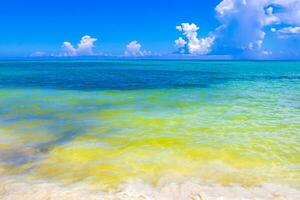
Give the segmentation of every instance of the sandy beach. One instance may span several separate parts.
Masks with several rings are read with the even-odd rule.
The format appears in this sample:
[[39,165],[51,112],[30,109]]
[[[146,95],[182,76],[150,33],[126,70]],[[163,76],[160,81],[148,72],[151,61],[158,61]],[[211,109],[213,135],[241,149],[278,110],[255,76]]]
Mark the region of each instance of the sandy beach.
[[300,191],[295,189],[283,186],[271,184],[267,184],[257,187],[244,188],[239,186],[226,186],[211,184],[205,184],[196,180],[183,180],[180,182],[172,182],[165,183],[167,180],[163,180],[155,187],[138,180],[122,184],[120,187],[114,190],[103,192],[99,191],[95,188],[92,189],[82,185],[67,186],[63,186],[56,183],[25,181],[23,178],[11,177],[9,178],[1,178],[0,191],[0,199],[3,200],[105,200],[103,199],[112,200],[296,200],[300,199]]

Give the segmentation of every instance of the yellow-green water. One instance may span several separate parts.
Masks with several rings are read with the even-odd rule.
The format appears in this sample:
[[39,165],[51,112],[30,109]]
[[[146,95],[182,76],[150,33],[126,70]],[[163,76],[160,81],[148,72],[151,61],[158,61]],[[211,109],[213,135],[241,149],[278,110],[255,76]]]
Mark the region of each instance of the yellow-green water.
[[[60,78],[44,80],[46,84],[29,85],[30,82],[42,82],[35,76],[44,75],[36,69],[47,70],[36,66],[32,70],[32,63],[5,73],[0,73],[2,78],[0,93],[0,167],[3,175],[23,175],[33,180],[56,181],[63,184],[85,183],[98,186],[104,189],[115,188],[121,183],[134,179],[141,179],[150,184],[155,184],[163,177],[180,177],[195,178],[224,185],[237,184],[244,186],[254,186],[271,182],[300,188],[300,63],[208,63],[198,62],[190,63],[165,61],[160,65],[170,69],[164,71],[157,62],[140,61],[120,63],[116,61],[112,64],[119,63],[120,67],[105,71],[96,65],[89,68],[89,63],[80,64],[86,66],[75,70],[84,72],[90,68],[100,73],[94,81],[99,81],[117,71],[119,77],[130,76],[122,68],[128,69],[129,64],[149,67],[138,71],[131,69],[135,74],[128,78],[128,86],[123,79],[124,88],[94,88],[89,74],[78,77],[65,74],[66,81],[72,80],[72,87],[58,84]],[[74,64],[61,69],[62,63],[49,65],[50,72],[48,77],[63,70],[68,71]],[[169,83],[155,86],[157,77]],[[192,73],[188,74],[178,68],[186,65],[186,70],[190,69]],[[17,81],[21,76],[26,77],[20,85]],[[38,74],[27,77],[25,72]],[[86,89],[79,84],[91,84]],[[211,71],[203,78],[203,72]],[[105,81],[110,81],[116,77],[110,77]],[[43,63],[34,64],[45,67]],[[169,71],[175,65],[179,67]],[[236,66],[229,70],[227,66]],[[155,67],[150,72],[151,64]],[[183,82],[176,82],[182,77]],[[3,64],[7,69],[9,64]],[[9,78],[14,80],[13,85]]]

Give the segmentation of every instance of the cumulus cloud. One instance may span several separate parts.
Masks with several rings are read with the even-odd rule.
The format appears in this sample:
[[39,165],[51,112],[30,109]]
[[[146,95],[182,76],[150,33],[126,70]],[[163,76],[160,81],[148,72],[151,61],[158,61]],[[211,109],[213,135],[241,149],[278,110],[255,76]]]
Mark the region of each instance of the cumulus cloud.
[[128,45],[127,43],[126,49],[124,53],[125,56],[131,56],[136,57],[150,55],[151,53],[150,51],[142,50],[141,49],[142,46],[138,41],[134,40],[135,41],[131,41]]
[[[208,53],[222,55],[237,55],[249,57],[250,56],[271,55],[270,51],[266,51],[267,45],[264,45],[266,37],[272,32],[277,34],[279,38],[287,38],[300,35],[300,0],[221,0],[219,4],[215,7],[216,16],[220,23],[220,25],[205,38],[199,38],[197,33],[199,28],[196,24],[183,23],[175,28],[181,32],[182,32],[183,36],[175,40],[175,47],[178,48],[180,53],[185,53],[201,55],[208,54]],[[299,47],[295,49],[299,51]],[[284,44],[279,45],[284,46]]]
[[180,37],[176,40],[175,41],[174,47],[179,50],[180,53],[185,53],[185,45],[188,43],[181,37]]
[[181,37],[180,37],[176,40],[175,41],[175,47],[179,48],[180,52],[182,53],[186,50],[188,53],[198,55],[204,55],[210,53],[212,45],[213,45],[215,39],[214,36],[209,36],[205,38],[199,38],[198,35],[197,30],[198,32],[199,28],[196,24],[192,23],[191,24],[187,23],[183,23],[179,26],[176,26],[176,29],[182,33],[186,40],[185,40]]
[[[221,24],[213,34],[216,38],[214,50],[223,52],[225,51],[240,53],[250,53],[256,52],[259,54],[265,52],[263,49],[263,45],[267,34],[266,28],[272,32],[278,32],[282,34],[297,34],[300,21],[300,0],[222,0],[215,8],[217,15],[217,17]],[[286,27],[281,29],[277,29],[278,25],[280,27]]]
[[67,41],[63,42],[62,49],[63,47],[63,51],[62,55],[65,56],[83,56],[94,55],[93,51],[94,45],[94,43],[98,40],[95,38],[90,37],[92,36],[86,35],[82,37],[80,41],[77,45],[77,47],[74,47],[71,43]]
[[283,24],[287,24],[300,25],[300,1],[298,0],[268,0],[267,3],[272,6],[279,8],[277,12],[274,13],[281,21]]
[[[224,0],[215,7],[217,8],[215,8],[218,13],[222,16],[226,15],[228,13],[232,12],[234,10],[235,6],[235,1],[233,0]],[[247,2],[243,1],[242,4],[244,4]]]
[[216,31],[215,33],[218,40],[218,44],[221,49],[227,49],[239,51],[256,51],[261,49],[265,37],[265,33],[262,28],[273,21],[278,21],[273,16],[273,11],[270,9],[264,10],[265,0],[257,0],[253,1],[241,0],[223,0],[215,9],[217,13],[218,18],[222,24]]
[[181,37],[180,37],[176,40],[175,41],[175,45],[173,45],[177,48],[181,48],[183,47],[188,43]]

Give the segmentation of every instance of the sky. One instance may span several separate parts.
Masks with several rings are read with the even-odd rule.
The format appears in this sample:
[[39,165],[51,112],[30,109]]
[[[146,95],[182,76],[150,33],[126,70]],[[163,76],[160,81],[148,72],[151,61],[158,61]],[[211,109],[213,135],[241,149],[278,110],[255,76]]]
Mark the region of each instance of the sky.
[[99,57],[120,57],[124,58],[131,57],[187,58],[270,59],[300,59],[300,0],[209,0],[205,1],[197,0],[174,0],[170,1],[156,0],[128,0],[124,1],[118,0],[83,0],[72,1],[60,0],[28,0],[24,1],[16,0],[0,0],[0,58],[19,57],[80,57],[84,56]]

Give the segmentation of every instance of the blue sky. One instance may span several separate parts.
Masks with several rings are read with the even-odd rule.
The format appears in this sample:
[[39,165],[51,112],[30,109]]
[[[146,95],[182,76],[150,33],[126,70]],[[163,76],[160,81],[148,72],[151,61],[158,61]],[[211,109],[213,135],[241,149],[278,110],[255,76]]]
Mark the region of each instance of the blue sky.
[[225,56],[235,58],[261,58],[296,59],[300,58],[300,0],[214,0],[205,1],[195,0],[189,0],[181,1],[177,0],[167,1],[158,0],[94,1],[90,0],[80,1],[64,1],[60,0],[44,1],[29,0],[25,1],[15,0],[2,0],[0,4],[0,57],[31,57],[95,56],[140,57],[154,56],[161,57],[220,57]]

